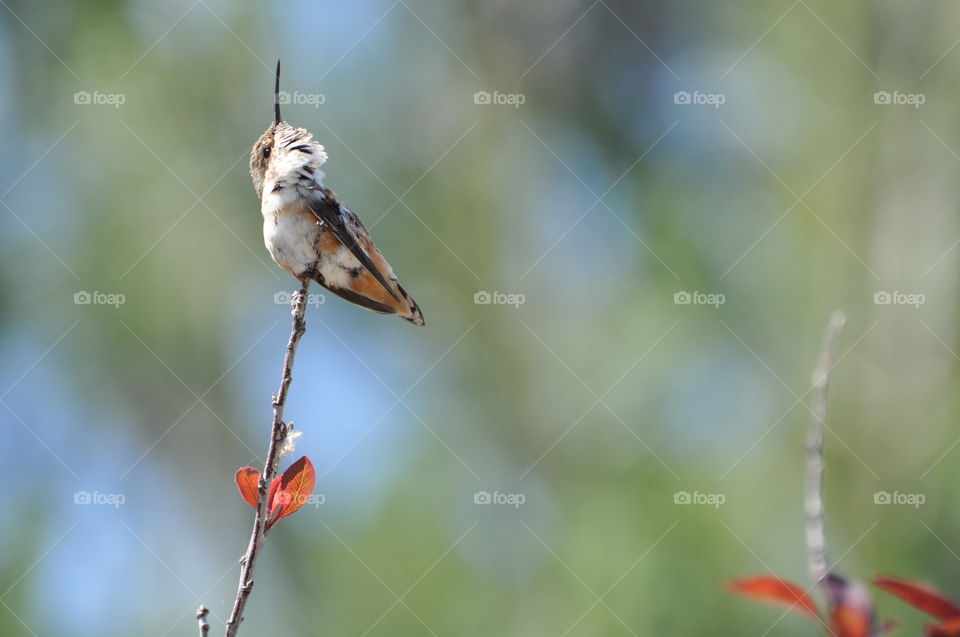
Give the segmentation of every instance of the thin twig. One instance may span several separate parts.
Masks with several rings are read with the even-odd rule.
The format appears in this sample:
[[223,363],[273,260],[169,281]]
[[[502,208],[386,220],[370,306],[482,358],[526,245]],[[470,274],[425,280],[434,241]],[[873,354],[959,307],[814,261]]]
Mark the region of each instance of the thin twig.
[[267,494],[268,486],[275,476],[277,472],[281,449],[289,431],[287,425],[283,420],[283,412],[292,378],[292,370],[298,344],[306,329],[304,318],[310,281],[303,281],[301,290],[291,298],[292,331],[285,352],[280,388],[273,398],[273,422],[267,456],[258,486],[258,503],[252,532],[247,551],[241,559],[241,572],[237,594],[230,617],[226,623],[226,637],[235,637],[243,618],[243,611],[251,593],[254,582],[253,577],[256,561],[265,538],[267,518]]
[[206,607],[201,605],[196,612],[196,617],[198,622],[200,637],[207,637],[209,632],[210,625],[207,621],[207,617],[209,613],[209,609]]
[[828,573],[828,555],[825,528],[823,497],[823,474],[824,470],[823,443],[826,415],[830,374],[835,362],[838,336],[845,322],[845,316],[841,311],[835,311],[831,316],[824,334],[823,344],[813,378],[813,404],[811,424],[806,443],[806,474],[805,497],[806,531],[805,535],[808,554],[808,571],[814,583],[820,582]]

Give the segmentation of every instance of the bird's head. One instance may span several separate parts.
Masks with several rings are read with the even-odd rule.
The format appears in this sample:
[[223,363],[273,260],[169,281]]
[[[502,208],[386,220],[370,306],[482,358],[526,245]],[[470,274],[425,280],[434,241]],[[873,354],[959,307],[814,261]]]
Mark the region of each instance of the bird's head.
[[294,127],[282,120],[280,113],[280,93],[279,89],[280,63],[278,59],[276,71],[274,99],[274,120],[253,146],[250,158],[250,172],[257,195],[262,198],[265,184],[272,183],[271,188],[279,188],[305,178],[321,182],[324,175],[318,169],[328,158],[323,146],[314,140],[312,135],[306,129]]

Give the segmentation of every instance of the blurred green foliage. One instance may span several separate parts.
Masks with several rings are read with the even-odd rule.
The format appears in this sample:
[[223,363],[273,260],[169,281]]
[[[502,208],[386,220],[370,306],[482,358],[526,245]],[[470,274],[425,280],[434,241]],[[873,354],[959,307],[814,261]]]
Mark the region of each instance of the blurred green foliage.
[[[6,513],[0,517],[0,635],[191,634],[195,606],[210,605],[215,635],[229,611],[250,520],[230,477],[263,453],[289,315],[273,295],[296,287],[262,249],[260,215],[246,167],[249,148],[271,119],[271,64],[284,59],[283,89],[323,100],[284,106],[287,121],[310,129],[330,153],[326,181],[365,222],[428,319],[424,329],[363,312],[332,297],[310,309],[287,414],[305,434],[298,450],[314,459],[325,503],[278,527],[267,546],[242,634],[363,635],[643,635],[764,634],[810,635],[813,626],[722,593],[724,579],[767,570],[803,582],[802,448],[809,377],[828,312],[842,306],[850,317],[834,379],[827,444],[828,533],[841,572],[862,578],[881,572],[928,579],[960,597],[956,448],[958,215],[957,7],[950,3],[709,2],[284,2],[260,6],[224,0],[33,2],[6,0],[0,10],[0,110],[4,135],[0,302]],[[902,634],[918,634],[921,617],[884,597],[881,613],[902,618]],[[875,505],[878,491],[925,494],[921,508]],[[720,508],[674,504],[677,492],[724,494]],[[876,103],[877,91],[925,96],[922,107]],[[878,292],[925,295],[921,306],[875,304]],[[120,307],[73,302],[79,292],[124,295]],[[121,507],[75,504],[81,493],[124,495]],[[524,96],[520,106],[474,103],[479,91]],[[675,304],[681,292],[724,295],[720,306]],[[524,495],[522,506],[474,503],[482,492]],[[524,295],[520,306],[474,303],[481,292]],[[725,97],[721,107],[674,102],[680,92]]]

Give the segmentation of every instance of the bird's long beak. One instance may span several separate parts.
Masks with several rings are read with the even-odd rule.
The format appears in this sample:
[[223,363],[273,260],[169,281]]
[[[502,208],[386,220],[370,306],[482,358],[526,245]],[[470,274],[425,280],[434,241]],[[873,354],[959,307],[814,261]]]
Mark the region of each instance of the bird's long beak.
[[278,125],[281,121],[279,92],[280,80],[280,60],[278,59],[276,68],[274,100],[275,122]]

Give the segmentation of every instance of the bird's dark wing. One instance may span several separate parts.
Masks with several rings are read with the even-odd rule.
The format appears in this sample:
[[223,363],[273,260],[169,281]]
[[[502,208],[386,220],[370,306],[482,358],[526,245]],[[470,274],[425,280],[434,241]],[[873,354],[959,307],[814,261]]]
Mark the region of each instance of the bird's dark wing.
[[316,217],[321,221],[370,273],[396,301],[401,302],[398,297],[362,246],[362,239],[356,232],[362,232],[366,234],[366,230],[355,216],[343,207],[330,190],[320,187],[308,189],[307,196],[307,205]]

